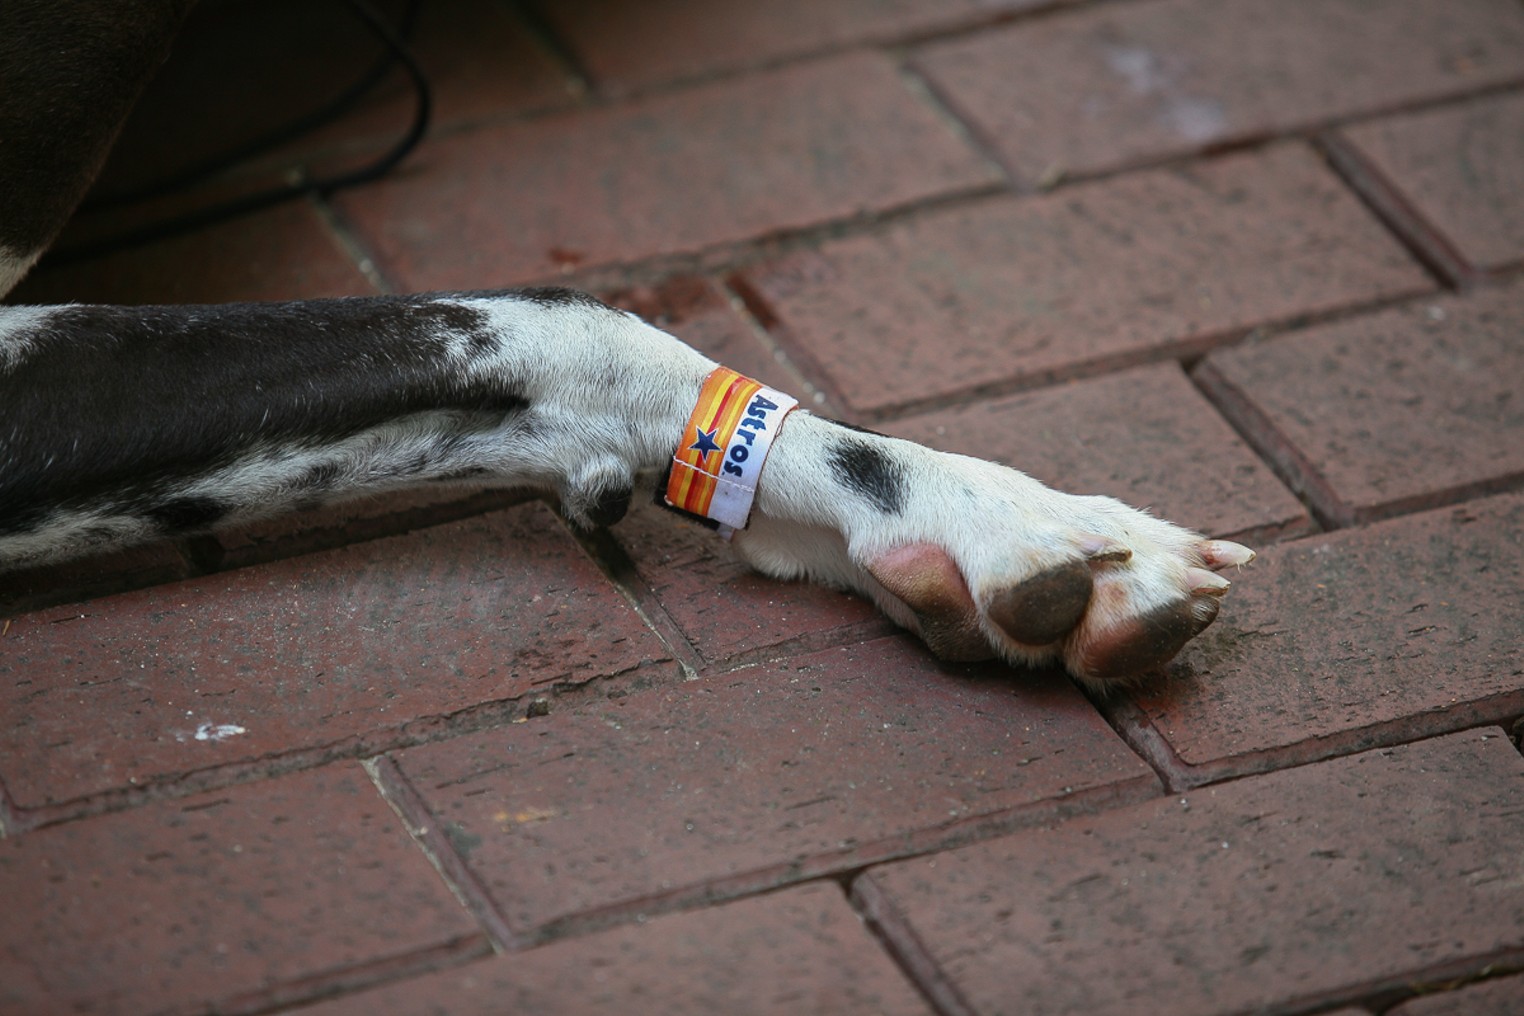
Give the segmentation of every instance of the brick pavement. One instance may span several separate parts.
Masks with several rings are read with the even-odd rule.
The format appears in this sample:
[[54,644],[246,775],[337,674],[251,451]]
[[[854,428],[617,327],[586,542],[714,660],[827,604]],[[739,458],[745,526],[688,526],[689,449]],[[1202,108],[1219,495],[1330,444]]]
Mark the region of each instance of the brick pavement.
[[[434,137],[385,182],[34,276],[13,300],[216,301],[567,280],[593,289],[840,418],[1021,467],[1057,487],[1115,495],[1262,550],[1204,636],[1139,688],[1092,701],[1057,674],[940,665],[854,598],[749,575],[707,533],[647,514],[590,537],[571,533],[546,506],[491,488],[400,495],[0,579],[0,1013],[594,1012],[1498,1014],[1524,1009],[1524,611],[1524,425],[1519,400],[1524,332],[1524,4],[1514,1],[1053,0],[790,3],[433,0],[417,43],[441,99]],[[109,174],[123,182],[290,112],[293,101],[365,64],[341,20],[296,2],[211,6],[130,129]],[[404,96],[388,87],[351,118],[217,183],[219,189],[352,160],[407,115]],[[205,68],[260,70],[259,47],[282,47],[281,72],[232,98]]]

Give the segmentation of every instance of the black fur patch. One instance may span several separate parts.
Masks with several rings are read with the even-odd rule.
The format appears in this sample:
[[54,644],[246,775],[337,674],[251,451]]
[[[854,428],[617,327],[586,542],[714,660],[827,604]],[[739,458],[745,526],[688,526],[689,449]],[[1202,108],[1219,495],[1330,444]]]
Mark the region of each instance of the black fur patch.
[[[101,497],[152,503],[177,481],[225,465],[256,444],[330,443],[413,413],[455,409],[509,416],[529,407],[512,380],[465,377],[441,355],[441,335],[466,336],[477,349],[492,344],[486,315],[475,309],[425,296],[328,300],[293,303],[129,308],[82,306],[62,307],[43,322],[26,355],[0,376],[0,531],[24,528],[49,506],[86,504]],[[326,478],[320,466],[308,479],[319,489]],[[519,294],[502,292],[482,297],[513,298]]]
[[830,463],[840,483],[848,489],[864,497],[886,515],[899,515],[903,511],[906,494],[906,482],[902,471],[896,463],[875,446],[866,442],[852,439],[842,439],[830,451]]
[[622,519],[627,513],[631,503],[633,491],[631,487],[615,487],[598,492],[594,501],[587,511],[588,519],[594,527],[605,528],[613,525]]
[[293,484],[297,489],[320,491],[330,489],[341,475],[341,466],[335,462],[323,462],[309,468]]
[[514,295],[544,306],[575,305],[599,307],[611,309],[607,304],[586,292],[564,287],[533,287],[516,290]]
[[171,535],[209,528],[217,523],[227,512],[226,506],[211,498],[205,497],[181,497],[168,500],[152,506],[143,514],[166,535]]

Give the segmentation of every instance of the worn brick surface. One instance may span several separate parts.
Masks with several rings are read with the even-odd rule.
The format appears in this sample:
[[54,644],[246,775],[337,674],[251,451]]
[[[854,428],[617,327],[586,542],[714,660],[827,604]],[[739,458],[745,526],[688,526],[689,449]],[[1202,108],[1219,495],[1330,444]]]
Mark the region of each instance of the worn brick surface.
[[784,0],[761,4],[738,0],[715,0],[700,5],[680,0],[661,0],[634,5],[615,0],[539,0],[538,6],[603,89],[617,91],[661,81],[750,66],[867,41],[885,40],[988,18],[993,13],[1004,13],[1045,6],[1049,0],[839,0],[828,4],[812,0]]
[[1173,363],[1136,368],[1096,379],[1069,383],[992,401],[976,402],[940,412],[894,422],[887,431],[943,450],[995,460],[1021,470],[1051,486],[1076,494],[1106,494],[1211,535],[1260,538],[1307,533],[1314,528],[1304,508],[1256,457]]
[[1508,495],[1269,548],[1236,582],[1216,623],[1183,650],[1163,681],[1145,687],[1137,699],[1153,724],[1186,763],[1252,768],[1489,721],[1500,721],[1524,711],[1524,496]]
[[1212,354],[1197,377],[1328,517],[1344,525],[1440,504],[1504,488],[1524,480],[1524,401],[1519,398],[1519,379],[1524,377],[1524,284],[1419,303]]
[[462,288],[538,279],[585,266],[693,250],[828,221],[993,181],[996,175],[937,115],[904,87],[891,61],[863,53],[608,108],[437,138],[399,175],[338,199],[394,278],[408,288]]
[[630,287],[600,295],[607,301],[641,316],[646,321],[674,335],[720,363],[808,402],[807,385],[794,367],[756,333],[756,328],[741,317],[742,311],[732,305],[733,299],[711,279],[678,275],[655,285]]
[[666,655],[661,645],[542,506],[536,505],[372,543],[13,618],[0,659],[0,707],[7,720],[0,747],[0,775],[16,804],[33,808],[164,776],[360,739],[363,744],[392,743],[422,717],[442,717],[474,706],[626,671]]
[[1403,203],[1440,234],[1441,241],[1459,253],[1469,270],[1485,272],[1524,262],[1524,201],[1519,201],[1519,181],[1524,178],[1524,95],[1514,93],[1353,126],[1342,133],[1378,173],[1381,183],[1393,189]]
[[904,922],[976,1011],[983,1013],[1135,1013],[1162,998],[1179,1015],[1254,1011],[1300,1011],[1353,992],[1406,987],[1415,972],[1478,970],[1496,951],[1524,949],[1524,857],[1516,848],[1524,826],[1524,763],[1501,732],[1493,729],[1383,750],[1141,804],[871,872],[863,894]]
[[733,890],[769,886],[946,838],[949,827],[1019,808],[1056,809],[1077,793],[1105,797],[1154,792],[1154,777],[1067,682],[1052,675],[1010,673],[999,668],[943,670],[905,639],[886,639],[628,696],[578,714],[566,713],[400,753],[400,766],[484,885],[510,929],[525,936],[572,915],[665,895],[696,896],[706,884],[722,883]]
[[834,885],[815,884],[696,912],[660,917],[638,925],[553,944],[522,955],[504,956],[301,1011],[304,1016],[368,1016],[375,1013],[449,1013],[458,1016],[515,1012],[571,1016],[636,1013],[708,1016],[723,1014],[929,1014],[931,1010],[872,938]]
[[7,903],[0,929],[0,1012],[21,1014],[201,1011],[296,980],[322,983],[356,967],[424,952],[484,951],[485,941],[357,764],[347,764],[24,834],[0,843],[0,893]]
[[[309,202],[298,200],[243,218],[93,260],[40,270],[11,292],[6,301],[14,304],[74,302],[130,304],[185,303],[298,299],[374,294],[373,289]],[[67,232],[58,249],[65,250],[72,243]]]
[[783,582],[761,576],[733,556],[714,532],[659,510],[634,514],[614,529],[614,536],[633,561],[640,576],[699,655],[712,662],[750,655],[799,639],[839,641],[891,632],[895,629],[867,600],[804,582]]
[[999,383],[1026,382],[1119,366],[1162,354],[1200,350],[1255,325],[1417,291],[1431,285],[1420,270],[1314,156],[1301,146],[1289,145],[1167,172],[1153,171],[1024,200],[1001,198],[904,220],[871,235],[843,240],[748,271],[744,279],[775,318],[774,325],[809,355],[854,408],[870,410]]
[[1524,1010],[1524,976],[1506,977],[1414,999],[1387,1011],[1392,1016],[1514,1016]]
[[1268,5],[1254,0],[1169,0],[1165,2],[1112,4],[928,47],[916,61],[954,108],[966,117],[1017,176],[1032,184],[1062,172],[1090,173],[1268,135],[1341,118],[1524,79],[1524,12],[1511,0],[1395,0],[1375,6],[1361,0],[1292,0]]

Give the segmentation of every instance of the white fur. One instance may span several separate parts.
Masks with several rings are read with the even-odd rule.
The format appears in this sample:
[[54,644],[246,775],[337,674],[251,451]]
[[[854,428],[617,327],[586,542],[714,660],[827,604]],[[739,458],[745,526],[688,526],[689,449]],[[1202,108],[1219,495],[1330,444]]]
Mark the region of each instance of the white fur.
[[[798,409],[783,423],[761,475],[752,524],[733,539],[736,553],[766,574],[819,581],[866,594],[899,623],[917,629],[917,614],[876,581],[871,567],[890,551],[918,543],[941,548],[961,574],[978,615],[972,622],[992,651],[1014,661],[1037,662],[1061,656],[1079,674],[1085,641],[1192,594],[1205,553],[1198,536],[1107,498],[1067,496],[1002,466],[840,426]],[[435,333],[443,370],[496,383],[486,388],[521,395],[528,407],[512,414],[442,410],[410,414],[334,443],[254,443],[235,461],[158,492],[159,498],[208,497],[233,508],[223,523],[243,523],[282,508],[472,472],[509,484],[556,491],[569,517],[584,522],[599,493],[650,481],[668,463],[713,361],[631,315],[589,302],[541,300],[511,295],[444,299],[484,314],[492,340],[483,351],[479,334]],[[1083,634],[1039,650],[1016,643],[987,617],[992,597],[1060,565],[1093,555],[1097,542],[1124,548],[1132,557],[1097,567]],[[152,525],[141,521],[142,505],[105,503],[57,510],[37,531],[0,537],[0,564],[34,563],[90,547],[153,537]],[[891,511],[835,474],[843,443],[869,447],[896,477],[903,496]],[[0,308],[0,366],[19,361],[50,311],[30,308]],[[386,348],[376,349],[374,370],[388,370]],[[321,491],[311,488],[311,472],[320,468],[326,479]],[[314,378],[314,397],[321,398],[321,378]]]
[[[32,347],[37,334],[51,316],[57,312],[57,308],[24,306],[20,307],[0,307],[0,372],[9,371],[22,361]],[[3,281],[5,253],[0,248],[0,295],[4,290]]]

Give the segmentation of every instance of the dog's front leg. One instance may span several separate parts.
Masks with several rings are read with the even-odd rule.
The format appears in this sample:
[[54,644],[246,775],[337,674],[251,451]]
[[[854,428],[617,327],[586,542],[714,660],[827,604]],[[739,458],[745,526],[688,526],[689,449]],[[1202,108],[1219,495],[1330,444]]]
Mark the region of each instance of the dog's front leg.
[[612,523],[625,513],[636,477],[665,463],[711,362],[671,337],[583,294],[562,290],[528,291],[195,307],[0,307],[0,565],[34,564],[90,550],[247,522],[274,513],[427,481],[485,479],[557,493],[569,519],[586,526]]
[[[690,418],[716,364],[672,337],[582,294],[559,289],[515,292],[176,308],[0,308],[0,565],[38,562],[93,548],[244,522],[279,511],[425,481],[485,478],[557,493],[567,518],[582,526],[610,525],[624,514],[640,481],[660,478],[692,437]],[[1212,620],[1227,583],[1207,569],[1249,561],[1247,548],[1204,539],[1106,498],[1065,496],[1011,469],[843,426],[802,411],[769,422],[773,444],[755,482],[756,503],[733,540],[740,555],[768,574],[811,579],[862,592],[946,659],[1059,660],[1085,680],[1125,677],[1165,661]]]

